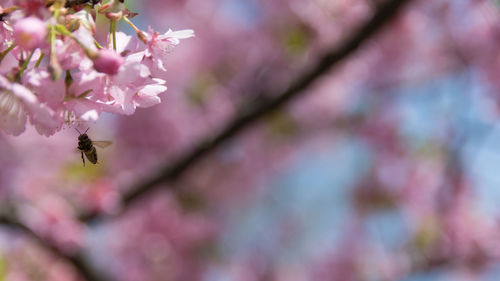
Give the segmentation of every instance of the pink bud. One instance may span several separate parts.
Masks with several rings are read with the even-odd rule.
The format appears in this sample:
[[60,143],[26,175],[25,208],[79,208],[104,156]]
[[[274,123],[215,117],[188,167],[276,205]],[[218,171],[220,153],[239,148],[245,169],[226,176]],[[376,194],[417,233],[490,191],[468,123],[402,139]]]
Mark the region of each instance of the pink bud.
[[39,46],[44,40],[47,33],[46,23],[35,17],[29,17],[20,20],[16,22],[13,28],[13,34],[15,42],[17,45],[26,50],[31,50]]
[[117,74],[120,67],[125,61],[123,57],[111,50],[107,49],[100,50],[98,56],[94,60],[94,68],[98,71],[104,73],[113,75]]

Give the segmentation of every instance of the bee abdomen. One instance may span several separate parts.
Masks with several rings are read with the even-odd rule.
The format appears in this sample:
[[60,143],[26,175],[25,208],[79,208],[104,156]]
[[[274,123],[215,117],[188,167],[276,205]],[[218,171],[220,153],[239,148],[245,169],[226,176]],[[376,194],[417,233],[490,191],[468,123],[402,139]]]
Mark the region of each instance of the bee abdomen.
[[84,153],[89,161],[94,164],[96,164],[98,159],[97,157],[97,153],[95,147],[91,146],[92,147],[88,150],[84,151]]

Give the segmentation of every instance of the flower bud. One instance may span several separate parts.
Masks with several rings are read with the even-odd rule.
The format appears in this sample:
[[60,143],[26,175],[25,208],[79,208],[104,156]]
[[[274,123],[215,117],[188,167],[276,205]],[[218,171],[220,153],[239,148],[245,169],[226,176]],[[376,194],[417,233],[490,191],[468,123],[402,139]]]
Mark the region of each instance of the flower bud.
[[16,22],[13,28],[13,34],[15,42],[17,45],[26,50],[31,50],[39,46],[44,40],[47,34],[46,23],[35,17],[29,17],[20,20]]
[[105,13],[105,16],[109,19],[113,21],[117,21],[116,22],[120,21],[123,15],[123,13],[124,12],[120,11],[118,12],[112,13],[114,12]]
[[113,75],[117,74],[120,67],[125,61],[125,59],[115,52],[111,50],[107,49],[103,49],[99,51],[99,52],[96,58],[93,60],[95,69],[100,72]]

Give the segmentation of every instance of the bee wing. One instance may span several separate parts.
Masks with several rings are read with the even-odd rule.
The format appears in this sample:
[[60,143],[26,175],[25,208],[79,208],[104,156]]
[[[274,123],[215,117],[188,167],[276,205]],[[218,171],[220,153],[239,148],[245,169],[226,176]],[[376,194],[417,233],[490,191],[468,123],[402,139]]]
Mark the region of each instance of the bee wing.
[[110,141],[92,141],[92,144],[98,147],[103,148],[107,147],[113,143]]

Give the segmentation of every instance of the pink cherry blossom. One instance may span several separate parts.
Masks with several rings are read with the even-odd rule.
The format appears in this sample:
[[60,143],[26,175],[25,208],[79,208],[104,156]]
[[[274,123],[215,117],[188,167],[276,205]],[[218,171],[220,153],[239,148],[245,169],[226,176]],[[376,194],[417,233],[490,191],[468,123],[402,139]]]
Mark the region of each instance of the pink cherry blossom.
[[1,43],[0,43],[2,47],[0,48],[3,50],[8,47],[13,40],[13,32],[12,27],[8,24],[4,22],[0,22],[0,37]]
[[2,127],[5,131],[14,135],[18,135],[25,130],[25,124],[28,117],[39,133],[43,135],[49,136],[55,133],[55,132],[60,126],[54,111],[40,103],[39,99],[27,88],[17,83],[11,83],[4,77],[0,75],[0,90],[1,88],[0,112],[2,119]]
[[164,71],[166,70],[166,66],[167,56],[173,49],[176,46],[180,43],[180,39],[184,39],[194,37],[194,31],[190,29],[177,31],[173,31],[169,29],[167,32],[161,35],[149,28],[146,36],[147,40],[147,47],[146,56],[152,57],[156,64],[158,68]]
[[[66,37],[60,39],[56,39],[56,50],[55,50],[57,58],[61,66],[64,70],[68,70],[75,69],[85,70],[92,67],[92,61],[88,58],[86,56],[84,51],[79,44],[73,39]],[[85,28],[81,28],[81,27],[71,33],[81,43],[86,46],[86,48],[92,51],[98,51],[94,44],[95,39],[90,31]],[[50,49],[45,51],[49,53]]]
[[120,66],[124,63],[125,59],[115,52],[108,49],[104,49],[99,51],[97,58],[94,59],[94,67],[97,71],[108,74],[112,75],[116,75],[119,71]]
[[24,18],[16,22],[13,28],[13,33],[16,44],[22,48],[27,50],[31,50],[35,48],[40,46],[44,40],[47,33],[47,28],[44,22],[39,19],[35,17],[27,17],[29,18]]
[[63,101],[65,97],[65,89],[64,81],[60,79],[55,81],[52,80],[48,71],[44,69],[33,69],[25,74],[24,80],[25,84],[30,86],[31,89],[37,93],[39,99],[44,101],[43,102],[51,108],[55,110],[60,106]]
[[25,125],[27,117],[26,112],[23,105],[22,94],[23,92],[28,94],[32,99],[36,97],[30,93],[29,90],[20,85],[16,85],[15,87],[7,81],[4,77],[0,77],[0,111],[1,117],[0,122],[2,129],[9,134],[18,135],[25,131]]
[[[96,10],[84,9],[85,3],[66,2],[63,10],[61,6],[40,0],[32,1],[17,0],[2,2],[3,19],[0,24],[0,35],[3,40],[0,74],[5,85],[2,106],[4,118],[4,132],[17,135],[24,131],[26,120],[30,121],[41,134],[48,136],[61,129],[63,124],[97,121],[102,112],[109,112],[119,114],[134,114],[136,107],[150,107],[161,102],[159,95],[168,89],[158,70],[164,71],[166,67],[166,52],[179,43],[179,39],[193,37],[193,30],[186,30],[175,32],[171,30],[162,35],[150,31],[150,40],[148,44],[141,43],[138,39],[113,30],[107,35],[108,43],[100,45],[103,32],[98,32],[95,20],[95,12],[106,15],[111,21],[118,21],[124,17],[132,17],[136,15],[125,8],[122,1],[114,1],[108,2]],[[147,34],[141,30],[138,34]],[[111,37],[115,43],[111,44]],[[58,19],[54,20],[56,14]]]
[[135,58],[137,57],[129,56],[117,75],[109,78],[107,93],[113,98],[112,103],[119,111],[125,114],[134,114],[136,107],[149,107],[159,103],[161,99],[157,96],[166,91],[165,81],[161,79],[151,77],[150,70],[144,65],[139,63]]

